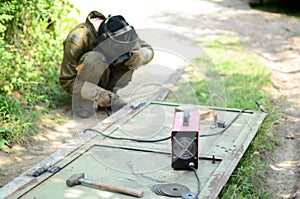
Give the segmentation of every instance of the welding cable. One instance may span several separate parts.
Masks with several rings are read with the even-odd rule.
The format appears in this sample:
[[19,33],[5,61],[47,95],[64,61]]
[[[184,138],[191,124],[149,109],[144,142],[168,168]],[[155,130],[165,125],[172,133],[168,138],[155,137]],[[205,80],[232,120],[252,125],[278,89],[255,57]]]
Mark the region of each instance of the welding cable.
[[[111,136],[103,133],[95,129],[90,128],[83,130],[83,133],[86,133],[86,131],[93,131],[103,136],[104,137],[112,139],[119,140],[131,141],[138,142],[151,143],[165,141],[171,138],[171,136],[159,139],[153,140],[144,140],[128,138],[120,137]],[[235,117],[225,128],[218,132],[210,134],[204,134],[200,135],[200,137],[204,137],[215,136],[224,133],[236,120],[241,114],[247,110],[250,110],[247,108],[240,110],[238,114]]]
[[219,135],[225,132],[237,119],[241,114],[247,110],[250,110],[247,108],[240,110],[236,116],[234,118],[225,128],[218,132],[210,134],[203,134],[199,136],[201,137],[206,137]]
[[107,107],[104,107],[104,110],[108,117],[110,116],[110,114]]
[[110,116],[110,113],[108,107],[102,107],[98,106],[98,109],[96,110],[105,112],[108,117]]
[[164,138],[152,140],[146,140],[134,139],[130,138],[118,137],[108,135],[101,132],[95,129],[90,128],[83,130],[83,133],[86,133],[86,131],[93,131],[103,136],[104,137],[112,139],[120,140],[131,141],[138,142],[151,143],[165,141],[170,139],[171,137],[171,136]]
[[197,181],[197,199],[199,195],[201,190],[201,185],[199,175],[198,176],[197,169],[193,166],[195,165],[191,162],[189,165],[189,166],[193,171],[196,177]]

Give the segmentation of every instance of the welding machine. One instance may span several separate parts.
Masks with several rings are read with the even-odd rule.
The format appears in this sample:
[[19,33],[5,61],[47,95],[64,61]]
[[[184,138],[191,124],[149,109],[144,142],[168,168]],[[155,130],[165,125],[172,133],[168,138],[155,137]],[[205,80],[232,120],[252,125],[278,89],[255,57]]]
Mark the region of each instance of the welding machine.
[[198,161],[199,157],[198,152],[199,145],[200,117],[200,113],[196,112],[191,112],[187,110],[180,112],[175,112],[174,117],[172,130],[171,137],[171,145],[172,149],[171,159],[172,163],[171,164],[172,168],[176,169],[189,170],[191,164],[196,170],[198,167]]

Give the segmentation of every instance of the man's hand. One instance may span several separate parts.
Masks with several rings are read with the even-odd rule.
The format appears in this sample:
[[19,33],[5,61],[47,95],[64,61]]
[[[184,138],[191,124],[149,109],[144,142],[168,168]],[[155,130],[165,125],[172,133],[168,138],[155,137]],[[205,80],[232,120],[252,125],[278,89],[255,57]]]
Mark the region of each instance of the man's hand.
[[96,101],[99,106],[102,107],[106,107],[110,106],[111,102],[111,98],[113,94],[111,91],[105,90],[103,90],[99,92],[97,98],[96,96]]
[[111,101],[111,97],[113,94],[111,91],[104,89],[92,83],[85,81],[81,89],[81,98],[89,100],[94,101],[101,107],[106,107],[110,105]]
[[142,52],[138,50],[131,51],[132,55],[128,60],[124,62],[124,66],[125,65],[130,69],[136,69],[144,64],[145,61],[143,56]]
[[123,63],[130,69],[136,69],[141,66],[146,64],[152,60],[153,56],[153,51],[145,47],[144,47],[137,50],[135,50],[131,52],[132,54],[131,58],[125,62]]

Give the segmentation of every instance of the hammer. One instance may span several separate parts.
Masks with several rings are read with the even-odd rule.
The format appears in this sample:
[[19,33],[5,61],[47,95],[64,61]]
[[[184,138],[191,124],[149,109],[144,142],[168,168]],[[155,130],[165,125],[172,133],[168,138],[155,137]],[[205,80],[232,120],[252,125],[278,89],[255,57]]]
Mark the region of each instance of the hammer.
[[83,184],[81,185],[92,186],[98,188],[103,188],[107,190],[117,192],[128,195],[141,198],[143,195],[143,191],[139,190],[136,190],[124,187],[117,186],[99,182],[97,182],[87,179],[85,179],[84,173],[79,173],[81,174],[75,174],[66,180],[66,183],[68,187],[72,187],[76,185]]

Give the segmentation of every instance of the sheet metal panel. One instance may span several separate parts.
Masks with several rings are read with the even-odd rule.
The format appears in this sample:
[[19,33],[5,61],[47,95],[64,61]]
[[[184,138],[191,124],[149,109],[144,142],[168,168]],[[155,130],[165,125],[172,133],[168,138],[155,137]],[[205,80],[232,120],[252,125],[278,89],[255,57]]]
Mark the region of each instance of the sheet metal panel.
[[[170,140],[154,143],[142,143],[105,138],[101,135],[90,132],[86,134],[86,141],[81,143],[81,147],[77,144],[73,149],[63,153],[63,158],[56,157],[59,153],[51,159],[56,158],[56,165],[62,168],[57,174],[45,174],[20,187],[10,198],[108,198],[116,199],[119,198],[131,198],[133,197],[120,194],[78,185],[71,188],[66,186],[65,182],[67,178],[76,173],[85,173],[87,178],[125,187],[140,189],[144,191],[144,198],[167,198],[155,195],[151,190],[152,185],[160,183],[172,183],[176,182],[188,186],[193,192],[197,192],[197,183],[193,171],[175,171],[170,167],[171,162],[170,153],[171,149]],[[250,111],[247,113],[243,113],[229,129],[223,134],[211,137],[201,137],[199,150],[200,154],[198,173],[201,183],[201,187],[200,198],[216,198],[227,181],[255,135],[259,127],[267,114],[259,112]],[[174,109],[179,105],[162,103],[150,103],[141,109],[134,112],[125,112],[121,118],[108,119],[101,124],[95,127],[97,129],[108,135],[139,139],[158,139],[170,136],[171,132],[174,114]],[[214,107],[209,107],[215,109],[215,113],[221,116],[227,125],[235,117],[239,110],[233,109],[225,109]],[[212,119],[207,119],[200,122],[200,134],[207,134],[215,132],[221,129],[211,129]],[[214,155],[215,159],[211,159]]]

